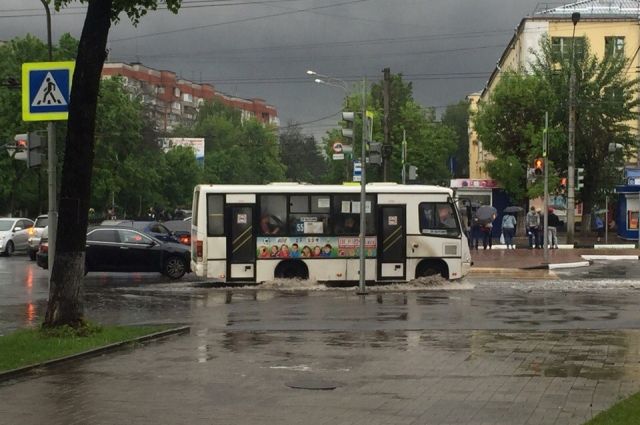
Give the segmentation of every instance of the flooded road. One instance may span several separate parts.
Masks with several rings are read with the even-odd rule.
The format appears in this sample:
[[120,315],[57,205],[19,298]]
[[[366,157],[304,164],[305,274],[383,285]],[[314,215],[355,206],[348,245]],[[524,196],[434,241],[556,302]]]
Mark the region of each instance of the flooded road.
[[[588,271],[580,269],[558,273],[556,279],[467,279],[462,282],[436,282],[432,284],[371,288],[372,294],[364,298],[357,296],[351,288],[327,288],[323,285],[300,282],[280,282],[260,288],[244,287],[225,290],[208,287],[188,277],[176,283],[156,274],[118,274],[90,273],[85,280],[86,306],[87,317],[97,322],[119,324],[150,323],[193,323],[213,329],[229,329],[249,331],[282,330],[348,330],[497,329],[555,330],[572,329],[639,329],[640,281],[630,278],[637,264],[611,262],[596,265]],[[26,326],[35,326],[42,321],[46,307],[48,273],[23,257],[0,258],[0,333]],[[613,272],[620,274],[616,279],[609,278]],[[390,293],[384,292],[392,289],[406,290]]]
[[[269,289],[242,288],[216,289],[191,281],[170,282],[156,275],[89,274],[86,280],[86,303],[89,319],[103,323],[189,323],[192,333],[141,347],[41,371],[38,375],[0,384],[0,418],[8,423],[179,424],[268,424],[506,424],[580,424],[627,395],[640,389],[640,283],[634,277],[638,264],[598,264],[589,270],[561,271],[549,279],[476,278],[457,283],[412,284],[397,292],[377,287],[366,297],[357,296],[351,288],[333,288],[297,282],[278,282]],[[22,258],[0,258],[0,333],[41,322],[47,294],[47,274]]]

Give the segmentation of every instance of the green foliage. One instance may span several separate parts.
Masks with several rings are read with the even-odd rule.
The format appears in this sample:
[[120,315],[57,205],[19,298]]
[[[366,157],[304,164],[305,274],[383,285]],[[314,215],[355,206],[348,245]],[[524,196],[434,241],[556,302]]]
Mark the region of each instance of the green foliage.
[[488,103],[482,104],[474,120],[476,129],[485,149],[491,152],[496,159],[487,165],[490,175],[499,181],[515,202],[522,202],[527,196],[526,171],[535,158],[542,155],[542,135],[545,111],[553,108],[555,98],[548,84],[542,79],[534,75],[511,72],[505,72],[495,87]]
[[[156,10],[159,4],[165,3],[167,9],[173,13],[177,13],[181,4],[182,0],[112,0],[111,15],[112,22],[118,22],[120,13],[125,13],[133,24],[137,25],[142,17],[147,14],[148,10]],[[56,10],[58,11],[74,1],[81,3],[87,3],[91,0],[47,0],[48,3],[53,3]]]
[[283,163],[286,168],[286,179],[289,181],[296,181],[312,183],[320,183],[327,170],[327,164],[321,153],[314,137],[303,135],[299,126],[292,123],[280,131],[280,154]]
[[[46,44],[31,34],[24,37],[15,38],[0,47],[0,116],[0,145],[13,142],[14,135],[30,131],[46,129],[45,124],[38,122],[22,122],[21,107],[21,67],[24,62],[48,61],[48,50]],[[35,215],[41,211],[43,206],[38,197],[38,178],[42,182],[41,187],[42,193],[46,193],[46,176],[43,169],[27,169],[25,161],[12,160],[3,146],[0,150],[0,214],[12,213],[20,211],[26,215]],[[57,45],[53,46],[53,54],[54,60],[70,60],[74,58],[78,42],[68,34],[63,34]],[[62,126],[58,126],[58,139],[64,139],[65,130]]]
[[[401,161],[403,133],[406,132],[408,159],[408,163],[417,166],[419,177],[417,182],[422,183],[448,185],[451,174],[448,168],[448,159],[456,151],[456,135],[453,129],[436,121],[435,113],[433,109],[423,107],[413,99],[411,82],[404,82],[401,74],[392,74],[390,85],[390,109],[389,113],[390,131],[389,143],[393,146],[391,161],[390,181],[400,182],[402,165]],[[374,113],[373,141],[383,142],[384,138],[383,124],[384,108],[382,82],[373,84],[367,99],[367,110]],[[362,120],[358,116],[354,128],[354,157],[360,158]],[[361,95],[352,94],[345,101],[345,110],[361,111]],[[368,181],[381,181],[383,176],[379,167],[369,166],[367,170]],[[335,137],[325,138],[328,150]]]
[[[337,129],[332,129],[323,137],[322,146],[324,146],[324,155],[326,159],[326,170],[323,176],[321,176],[321,183],[328,184],[339,184],[352,180],[351,156],[345,155],[345,160],[332,160],[333,149],[332,147],[335,142],[342,141],[341,131]],[[354,148],[354,154],[356,153]]]
[[469,176],[469,137],[468,133],[469,111],[469,104],[466,100],[462,100],[456,104],[448,105],[442,117],[442,123],[455,131],[456,137],[456,151],[454,155],[456,162],[456,166],[454,172],[454,177],[460,178]]
[[178,128],[174,134],[185,137],[204,137],[206,154],[202,181],[207,183],[228,184],[260,184],[285,180],[285,168],[280,159],[278,142],[274,127],[266,126],[254,119],[242,121],[240,111],[234,109],[219,102],[206,102],[200,109],[195,124]]
[[191,208],[191,204],[194,188],[201,180],[202,171],[200,166],[197,162],[192,148],[179,146],[169,151],[165,155],[165,170],[162,179],[161,187],[163,191],[164,197],[168,205]]
[[[586,211],[590,211],[595,204],[602,204],[606,195],[610,193],[615,184],[620,183],[621,173],[615,168],[624,165],[624,156],[630,154],[637,142],[629,123],[637,121],[638,93],[638,78],[628,78],[629,60],[622,55],[609,55],[601,60],[591,53],[587,43],[584,49],[586,55],[576,55],[576,122],[575,145],[576,167],[585,168],[585,188],[576,194],[579,200],[583,202]],[[541,41],[541,50],[536,56],[532,67],[534,74],[545,82],[556,96],[555,109],[551,112],[553,121],[559,123],[566,135],[568,131],[568,98],[571,63],[567,54],[562,62],[555,63],[552,53],[551,42],[548,38]],[[559,152],[553,158],[566,171],[567,147],[565,138]],[[608,152],[609,143],[616,143],[623,146],[623,151],[613,155]]]
[[[561,175],[566,177],[567,161],[568,107],[571,55],[566,55],[559,62],[552,52],[551,41],[547,38],[542,40],[529,74],[505,72],[495,87],[488,102],[482,105],[474,120],[482,145],[497,158],[487,166],[490,174],[502,183],[515,200],[541,195],[541,186],[538,182],[526,190],[526,171],[535,157],[541,156],[542,131],[545,111],[549,113],[549,145],[550,187],[553,191]],[[577,80],[576,101],[577,108],[576,135],[576,167],[585,168],[585,188],[576,194],[587,212],[602,200],[620,178],[620,173],[615,169],[623,164],[624,153],[629,153],[635,142],[629,123],[636,119],[635,112],[639,102],[636,97],[638,80],[627,78],[628,61],[622,56],[612,55],[599,59],[590,53],[589,46],[584,43],[584,55],[576,55],[575,63]],[[624,151],[612,155],[608,151],[609,142],[624,145]],[[513,168],[506,166],[511,161]]]

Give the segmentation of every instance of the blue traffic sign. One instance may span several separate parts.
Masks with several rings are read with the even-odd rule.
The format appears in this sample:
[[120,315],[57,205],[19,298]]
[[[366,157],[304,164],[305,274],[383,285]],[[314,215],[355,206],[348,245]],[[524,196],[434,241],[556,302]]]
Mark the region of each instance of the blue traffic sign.
[[41,63],[23,63],[23,100],[22,104],[23,114],[23,120],[28,121],[61,120],[67,120],[70,100],[71,85],[74,66],[74,62],[45,62]]

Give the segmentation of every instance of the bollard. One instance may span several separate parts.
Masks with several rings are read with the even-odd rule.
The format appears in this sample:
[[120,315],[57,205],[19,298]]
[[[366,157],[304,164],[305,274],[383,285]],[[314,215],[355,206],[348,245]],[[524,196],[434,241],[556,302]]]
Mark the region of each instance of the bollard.
[[225,294],[225,304],[230,304],[232,301],[232,291],[227,291]]
[[378,304],[383,304],[383,299],[382,294],[378,294],[376,298]]

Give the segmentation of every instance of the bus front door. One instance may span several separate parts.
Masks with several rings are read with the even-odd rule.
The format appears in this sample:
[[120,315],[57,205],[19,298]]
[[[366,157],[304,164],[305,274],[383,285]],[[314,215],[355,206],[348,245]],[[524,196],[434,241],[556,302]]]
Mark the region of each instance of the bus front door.
[[378,223],[377,264],[377,272],[378,280],[404,280],[406,275],[405,271],[406,255],[406,237],[405,214],[405,207],[398,205],[380,205],[378,209]]
[[243,281],[255,281],[256,251],[256,242],[254,234],[253,206],[245,205],[227,205],[226,217],[228,217],[226,233],[227,237],[227,272],[228,280]]

